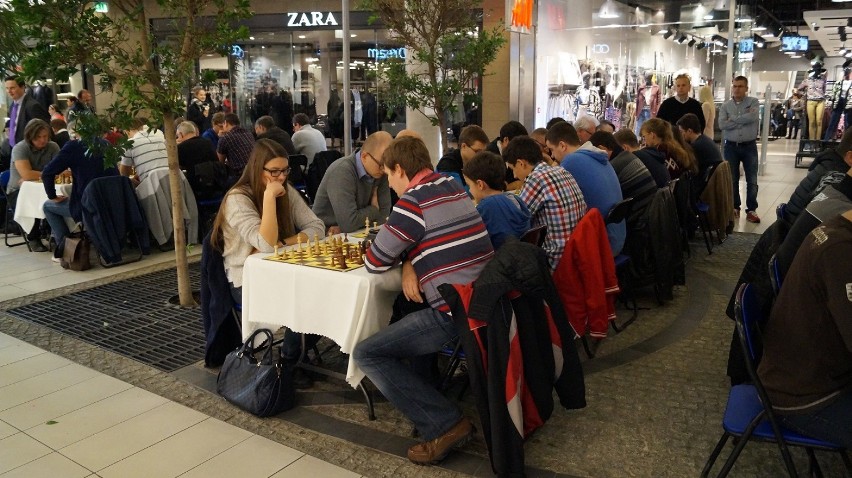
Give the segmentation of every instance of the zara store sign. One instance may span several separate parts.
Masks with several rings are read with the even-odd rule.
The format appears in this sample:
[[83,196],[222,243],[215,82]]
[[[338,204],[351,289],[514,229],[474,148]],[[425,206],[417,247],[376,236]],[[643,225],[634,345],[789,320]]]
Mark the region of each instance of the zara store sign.
[[336,26],[340,25],[332,12],[323,12],[313,11],[311,12],[287,12],[287,27],[309,27],[332,26]]

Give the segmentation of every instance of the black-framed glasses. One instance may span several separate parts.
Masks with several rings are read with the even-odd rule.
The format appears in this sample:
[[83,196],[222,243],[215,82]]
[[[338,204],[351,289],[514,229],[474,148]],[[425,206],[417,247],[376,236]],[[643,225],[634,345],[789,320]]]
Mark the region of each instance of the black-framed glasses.
[[276,178],[283,174],[284,175],[286,176],[290,174],[292,168],[290,167],[285,168],[281,169],[269,169],[264,167],[263,169],[268,173],[274,178]]
[[369,156],[372,160],[380,169],[383,168],[383,164],[375,158],[372,154],[367,152],[363,152],[362,155]]

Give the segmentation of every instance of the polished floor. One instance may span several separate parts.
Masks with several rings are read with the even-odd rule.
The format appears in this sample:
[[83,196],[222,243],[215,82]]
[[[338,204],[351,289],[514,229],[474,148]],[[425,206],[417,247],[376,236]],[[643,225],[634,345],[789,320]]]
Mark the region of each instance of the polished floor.
[[[455,476],[466,472],[450,467],[405,467],[393,444],[346,454],[341,444],[327,446],[313,456],[310,443],[324,441],[324,436],[306,422],[301,429],[278,420],[236,419],[226,403],[213,407],[195,406],[197,390],[175,378],[169,385],[148,386],[155,375],[141,365],[127,374],[117,366],[104,373],[66,358],[73,347],[52,336],[36,341],[39,347],[14,337],[13,320],[3,316],[0,331],[0,477],[122,477],[217,476],[264,477],[309,476],[325,477],[366,476]],[[132,276],[142,270],[166,266],[173,258],[171,253],[157,253],[137,263],[111,269],[94,268],[85,272],[68,272],[50,260],[49,253],[28,253],[25,247],[0,248],[0,310],[33,297],[45,297],[96,282]],[[785,202],[807,170],[792,167],[798,143],[781,139],[769,143],[764,173],[759,177],[759,215],[765,220],[760,224],[747,223],[744,214],[736,226],[737,232],[760,233],[773,222],[776,204]],[[626,459],[635,450],[654,453],[653,438],[644,437],[642,443],[623,443],[624,450],[612,449],[609,463],[576,464],[567,472],[548,466],[549,460],[540,455],[562,456],[567,450],[538,447],[531,455],[532,466],[566,476],[679,476],[670,472],[656,472],[654,467],[631,469]],[[613,349],[610,361],[590,362],[588,374],[606,368],[614,376],[644,373],[636,368],[640,355],[635,347],[627,359]],[[674,336],[664,350],[642,350],[641,359],[668,362],[670,356],[683,357],[681,336]],[[691,470],[710,452],[704,440],[702,446],[687,452],[684,459],[660,456],[660,461],[690,461]],[[676,416],[683,411],[675,407],[668,413],[637,408],[636,414],[649,417]],[[705,380],[714,390],[724,385],[724,370],[718,370]],[[380,469],[363,462],[369,457],[380,459],[387,454],[393,465]],[[548,438],[550,423],[527,445],[529,449]],[[725,243],[710,258],[733,261],[746,259],[724,254]],[[631,328],[639,345],[647,334],[638,323]],[[604,431],[585,430],[591,443],[603,439]],[[590,400],[596,397],[598,382],[589,379]],[[699,301],[684,301],[685,306],[697,309],[708,305]],[[610,406],[615,397],[601,397],[596,405]],[[716,279],[704,277],[700,263],[696,273],[711,286]],[[380,412],[394,416],[388,404],[380,404]],[[719,403],[712,420],[718,420],[724,403]],[[390,434],[398,422],[384,422]],[[704,431],[709,436],[717,436],[718,427]],[[707,272],[714,265],[702,256]],[[273,428],[291,426],[286,432]],[[87,352],[98,358],[100,351]],[[675,440],[682,435],[673,429]],[[703,330],[699,319],[696,330]]]

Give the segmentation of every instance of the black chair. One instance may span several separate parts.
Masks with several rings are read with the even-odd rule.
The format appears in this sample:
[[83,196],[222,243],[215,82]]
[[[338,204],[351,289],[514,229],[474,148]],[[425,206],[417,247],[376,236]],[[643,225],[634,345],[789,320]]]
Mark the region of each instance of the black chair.
[[[124,176],[109,176],[95,179],[90,182],[83,193],[81,201],[84,227],[98,253],[100,263],[104,268],[108,268],[141,260],[142,256],[150,253],[148,226],[144,213],[129,178]],[[127,257],[125,246],[129,244],[139,249]]]
[[337,150],[329,150],[316,153],[307,171],[305,178],[307,193],[311,200],[315,198],[317,191],[327,169],[331,164],[343,155]]
[[848,474],[852,475],[852,465],[845,449],[835,444],[801,435],[782,426],[774,413],[772,405],[756,371],[755,361],[760,354],[758,322],[762,316],[754,290],[749,284],[745,283],[738,289],[735,304],[736,327],[745,360],[746,368],[753,383],[733,386],[730,390],[722,425],[724,432],[709,458],[701,474],[702,477],[708,477],[714,463],[730,437],[737,438],[736,444],[718,476],[722,477],[727,476],[746,444],[752,439],[776,443],[782,456],[789,476],[794,477],[798,475],[788,447],[793,446],[805,448],[811,469],[811,476],[823,476],[813,450],[820,450],[840,453]]
[[543,224],[532,228],[525,232],[523,236],[519,239],[523,242],[529,243],[537,246],[541,247],[545,239],[547,231],[547,227],[546,224]]
[[[629,255],[622,253],[614,257],[614,260],[619,286],[622,292],[622,302],[627,307],[628,303],[632,303],[632,316],[619,327],[615,320],[609,321],[615,333],[619,333],[636,320],[638,316],[638,305],[636,301],[634,290],[629,269],[631,259]],[[634,198],[626,198],[614,205],[610,210],[605,219],[605,224],[614,224],[624,221],[631,213],[634,201]]]
[[[0,173],[0,200],[5,203],[4,238],[4,242],[7,247],[14,247],[22,245],[26,245],[29,250],[30,248],[26,235],[26,231],[22,230],[21,226],[14,221],[14,208],[10,202],[6,194],[6,190],[10,177],[10,171],[7,170]],[[22,242],[10,242],[9,235],[19,235],[23,238]],[[17,232],[11,232],[10,228],[14,229]]]

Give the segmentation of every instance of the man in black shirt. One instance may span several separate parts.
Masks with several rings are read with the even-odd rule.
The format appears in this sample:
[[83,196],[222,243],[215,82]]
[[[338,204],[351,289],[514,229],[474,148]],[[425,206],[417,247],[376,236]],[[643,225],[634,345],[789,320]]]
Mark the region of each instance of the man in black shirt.
[[[197,127],[193,121],[183,121],[177,126],[178,159],[181,168],[184,172],[197,199],[203,199],[221,195],[225,191],[222,187],[227,179],[227,172],[218,159],[210,141],[199,136]],[[214,163],[200,167],[204,163]],[[222,184],[216,184],[221,180]]]
[[711,138],[703,134],[699,119],[695,114],[687,113],[677,121],[677,126],[680,130],[684,139],[690,143],[695,154],[699,168],[699,172],[697,177],[696,192],[698,195],[704,188],[709,178],[705,176],[708,168],[723,161],[720,149]]
[[662,102],[657,113],[657,117],[668,122],[674,127],[679,119],[689,113],[695,114],[699,120],[702,133],[706,122],[700,102],[688,96],[692,88],[690,76],[682,72],[675,79],[675,96],[669,98]]

